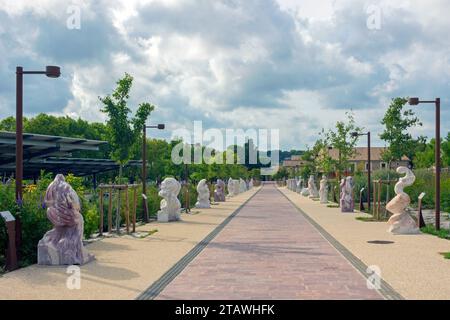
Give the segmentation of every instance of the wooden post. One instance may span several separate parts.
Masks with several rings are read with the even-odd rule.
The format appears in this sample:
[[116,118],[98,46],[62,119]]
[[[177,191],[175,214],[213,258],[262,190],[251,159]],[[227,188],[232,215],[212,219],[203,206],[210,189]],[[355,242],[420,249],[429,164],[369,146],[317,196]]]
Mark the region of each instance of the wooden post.
[[9,211],[5,211],[0,213],[0,215],[3,219],[5,223],[7,230],[8,240],[6,252],[6,270],[12,271],[18,269],[18,265],[16,241],[16,221],[14,217]]
[[121,212],[121,190],[122,189],[118,188],[117,209],[116,212],[116,231],[119,236],[120,234],[120,230]]
[[137,232],[136,231],[136,219],[137,201],[137,187],[134,187],[133,190],[133,233]]
[[109,198],[108,215],[108,232],[111,233],[112,231],[112,205],[113,189],[111,186],[109,189]]
[[374,179],[373,184],[373,207],[372,205],[373,211],[373,217],[376,217],[376,188],[377,190],[376,186],[376,182]]
[[103,189],[104,188],[100,187],[100,197],[99,201],[100,209],[99,207],[100,215],[100,220],[99,235],[102,236],[103,234],[103,222],[104,218],[103,205]]
[[377,216],[377,220],[381,219],[380,218],[381,208],[381,191],[382,191],[381,189],[382,183],[380,179],[378,182],[378,205]]
[[125,208],[126,212],[125,211],[126,219],[126,231],[128,235],[130,230],[130,225],[129,208],[129,200],[128,189],[128,185],[125,189],[125,200],[126,204]]

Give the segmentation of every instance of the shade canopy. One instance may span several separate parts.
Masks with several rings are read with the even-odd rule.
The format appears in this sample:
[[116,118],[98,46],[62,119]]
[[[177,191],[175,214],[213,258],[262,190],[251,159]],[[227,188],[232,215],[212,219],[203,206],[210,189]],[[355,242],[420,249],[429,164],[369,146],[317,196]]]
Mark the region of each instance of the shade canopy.
[[[79,176],[84,176],[118,169],[119,165],[112,160],[108,159],[70,158],[72,152],[81,150],[90,151],[98,151],[100,146],[108,143],[105,141],[91,140],[85,139],[24,133],[24,178],[34,178],[39,176],[41,170],[48,172],[65,174],[72,173]],[[10,132],[0,131],[0,174],[9,176],[15,172],[15,160],[16,138],[15,132]],[[142,161],[130,161],[128,166],[137,166],[142,164]]]

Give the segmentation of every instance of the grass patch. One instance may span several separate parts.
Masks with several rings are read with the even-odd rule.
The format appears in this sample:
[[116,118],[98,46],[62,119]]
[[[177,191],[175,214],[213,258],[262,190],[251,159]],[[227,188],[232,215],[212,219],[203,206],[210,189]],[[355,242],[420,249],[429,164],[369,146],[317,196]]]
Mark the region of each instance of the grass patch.
[[428,225],[420,229],[424,233],[436,236],[440,238],[450,240],[450,235],[449,230],[445,229],[436,230],[434,226],[432,225]]
[[385,222],[389,220],[387,219],[382,219],[378,220],[373,217],[356,217],[355,219],[359,221],[366,222]]
[[445,259],[449,259],[450,261],[450,252],[443,252],[445,253],[440,253],[444,258]]
[[154,234],[159,231],[157,230],[159,229],[153,229],[149,231],[139,232],[135,234],[134,233],[134,237],[141,239],[145,238]]
[[327,207],[330,208],[338,208],[341,207],[337,204],[328,204]]

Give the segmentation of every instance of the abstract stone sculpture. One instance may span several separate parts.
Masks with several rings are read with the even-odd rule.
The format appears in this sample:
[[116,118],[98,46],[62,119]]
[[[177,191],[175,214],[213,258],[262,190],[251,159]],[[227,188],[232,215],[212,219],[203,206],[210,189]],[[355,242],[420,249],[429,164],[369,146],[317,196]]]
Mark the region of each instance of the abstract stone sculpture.
[[319,196],[320,194],[320,203],[325,204],[329,203],[328,202],[328,181],[326,176],[324,174],[320,182]]
[[225,183],[220,179],[218,179],[216,183],[214,194],[214,201],[219,202],[224,202],[225,200]]
[[88,252],[84,246],[82,241],[84,226],[84,221],[80,211],[80,202],[76,193],[66,181],[63,175],[58,174],[52,183],[48,186],[45,197],[45,203],[47,207],[47,216],[54,228],[45,234],[38,244],[38,265],[82,265],[94,260],[94,256]]
[[305,197],[308,197],[309,195],[309,189],[307,188],[303,188],[301,192],[301,195]]
[[309,197],[312,198],[318,198],[319,196],[316,185],[314,180],[314,176],[312,175],[311,175],[308,181],[308,185]]
[[247,186],[245,181],[241,178],[240,177],[239,184],[240,184],[239,191],[241,193],[247,191]]
[[253,188],[254,182],[253,183],[253,178],[251,178],[248,184],[248,188],[249,190]]
[[227,184],[228,196],[228,197],[232,197],[235,196],[234,191],[233,183],[233,179],[230,177]]
[[207,183],[206,179],[202,179],[198,184],[197,187],[197,191],[198,195],[196,204],[195,205],[196,208],[210,208],[210,192]]
[[414,183],[415,177],[412,171],[406,167],[397,167],[397,172],[401,174],[405,174],[405,176],[400,178],[394,188],[396,195],[386,206],[386,209],[393,214],[388,221],[388,225],[390,226],[388,231],[394,234],[414,234],[419,233],[419,229],[416,223],[406,210],[407,207],[410,203],[410,197],[403,190],[405,187],[410,186]]
[[160,203],[160,209],[157,214],[157,220],[160,222],[165,222],[176,221],[180,220],[181,206],[180,202],[177,197],[179,193],[181,188],[181,184],[177,180],[173,178],[166,178],[161,184],[161,188],[159,192],[159,196],[163,197]]
[[340,185],[341,189],[341,193],[340,202],[341,212],[345,213],[354,212],[354,206],[353,189],[354,187],[353,178],[350,176],[347,177],[342,179]]

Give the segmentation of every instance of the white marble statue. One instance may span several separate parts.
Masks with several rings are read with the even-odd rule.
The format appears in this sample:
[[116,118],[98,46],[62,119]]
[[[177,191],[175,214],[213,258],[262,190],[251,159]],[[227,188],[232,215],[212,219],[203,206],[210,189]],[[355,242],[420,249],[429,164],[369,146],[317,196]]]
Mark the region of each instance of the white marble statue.
[[312,198],[318,198],[319,196],[315,182],[314,177],[314,175],[311,175],[308,181],[308,185],[309,197]]
[[196,208],[210,208],[210,194],[209,187],[208,187],[206,179],[203,179],[198,183],[197,188],[198,197],[197,195],[197,201],[195,205]]
[[239,192],[242,193],[248,190],[247,189],[246,183],[241,177],[239,180]]
[[178,196],[181,188],[181,184],[177,180],[173,178],[166,178],[161,184],[161,188],[158,194],[164,199],[160,203],[160,209],[157,214],[157,218],[158,222],[165,222],[176,221],[180,220],[181,206]]
[[227,189],[228,193],[227,195],[228,197],[232,197],[235,196],[234,192],[233,179],[230,177],[227,183]]
[[296,190],[294,190],[298,193],[301,193],[303,184],[303,180],[304,179],[300,178],[297,183],[296,188]]
[[323,175],[321,180],[320,183],[319,196],[320,194],[320,203],[325,204],[329,203],[328,202],[328,181],[326,175]]
[[248,184],[248,188],[249,190],[253,188],[254,182],[253,183],[253,178],[251,178]]
[[388,221],[389,229],[388,231],[394,234],[415,234],[419,233],[419,229],[416,222],[409,214],[406,209],[410,203],[410,197],[403,190],[404,188],[413,184],[415,180],[415,176],[411,170],[406,167],[398,167],[397,172],[401,174],[405,174],[405,176],[400,178],[394,188],[396,195],[386,206],[387,211],[393,214]]
[[349,213],[354,212],[354,202],[353,191],[354,185],[353,178],[350,176],[347,177],[342,179],[340,185],[341,189],[340,202],[341,212],[345,213]]
[[309,195],[309,188],[303,188],[301,192],[301,195],[305,197],[308,197]]

